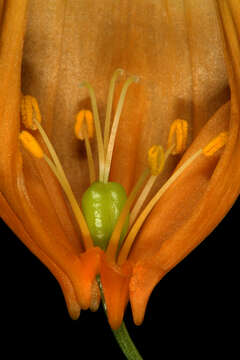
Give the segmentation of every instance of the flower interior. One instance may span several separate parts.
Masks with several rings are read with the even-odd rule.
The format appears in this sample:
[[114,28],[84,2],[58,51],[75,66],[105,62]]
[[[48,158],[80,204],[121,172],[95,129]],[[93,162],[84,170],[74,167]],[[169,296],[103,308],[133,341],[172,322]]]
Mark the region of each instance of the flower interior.
[[[81,205],[77,202],[63,168],[55,150],[41,124],[41,115],[36,98],[29,95],[22,96],[21,115],[23,124],[26,129],[20,133],[19,138],[23,146],[37,159],[46,161],[48,165],[58,180],[69,202],[82,235],[82,244],[86,250],[96,245],[104,251],[109,262],[121,265],[127,260],[132,247],[140,229],[153,208],[163,194],[182,173],[198,156],[211,156],[226,143],[227,133],[221,133],[203,148],[200,149],[178,168],[145,206],[146,200],[156,180],[163,170],[169,156],[183,153],[187,145],[188,125],[185,120],[177,119],[173,122],[169,130],[168,144],[165,149],[160,145],[153,145],[148,152],[148,163],[128,196],[122,185],[109,180],[112,159],[117,131],[126,95],[129,87],[140,79],[135,76],[130,76],[123,85],[115,112],[113,116],[113,102],[116,83],[119,77],[123,75],[123,70],[117,69],[112,76],[109,88],[104,126],[104,130],[102,132],[95,92],[89,82],[83,82],[80,86],[85,86],[89,92],[92,109],[81,109],[77,115],[74,130],[77,141],[84,141],[89,169],[89,181],[90,185],[83,195]],[[97,141],[98,161],[98,172],[94,165],[91,143],[95,136]],[[39,132],[48,150],[49,155],[45,154],[34,136],[34,130]]]

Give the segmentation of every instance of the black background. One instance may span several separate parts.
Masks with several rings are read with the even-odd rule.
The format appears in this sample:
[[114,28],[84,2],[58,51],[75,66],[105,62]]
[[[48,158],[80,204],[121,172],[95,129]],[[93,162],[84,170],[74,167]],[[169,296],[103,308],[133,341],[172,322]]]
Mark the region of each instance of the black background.
[[[238,230],[240,203],[239,199],[225,218],[206,240],[174,269],[164,277],[155,289],[149,301],[143,326],[137,327],[133,324],[129,305],[126,312],[125,322],[134,341],[144,359],[172,359],[176,356],[194,359],[198,356],[215,358],[226,354],[228,359],[234,358],[230,355],[235,346],[234,336],[237,323],[237,307],[235,303],[238,287],[238,278],[237,273],[239,232]],[[34,359],[38,357],[43,358],[91,359],[96,359],[96,350],[99,359],[124,359],[113,337],[102,309],[95,313],[88,311],[82,311],[79,320],[74,321],[69,318],[62,293],[57,282],[49,272],[14,235],[0,219],[1,237],[1,326],[3,332],[1,339],[1,351],[7,351],[8,359],[17,351],[18,356]]]

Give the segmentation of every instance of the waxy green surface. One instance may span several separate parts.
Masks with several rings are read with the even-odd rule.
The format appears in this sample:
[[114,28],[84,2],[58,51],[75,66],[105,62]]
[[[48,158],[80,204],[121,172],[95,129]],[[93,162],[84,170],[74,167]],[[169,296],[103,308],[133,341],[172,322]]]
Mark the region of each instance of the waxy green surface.
[[[105,251],[119,216],[127,199],[127,196],[125,190],[121,184],[114,182],[103,183],[101,182],[94,182],[86,191],[83,195],[82,202],[82,210],[94,243],[94,245],[98,246]],[[120,246],[126,234],[128,227],[129,216],[128,216],[121,235],[119,245]]]

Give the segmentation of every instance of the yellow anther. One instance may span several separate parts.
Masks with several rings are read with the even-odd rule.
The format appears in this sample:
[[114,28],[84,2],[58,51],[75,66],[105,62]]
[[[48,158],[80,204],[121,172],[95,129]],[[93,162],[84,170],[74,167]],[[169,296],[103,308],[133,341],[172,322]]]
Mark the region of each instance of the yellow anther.
[[36,139],[27,131],[22,131],[19,136],[19,138],[21,142],[25,149],[31,153],[34,157],[39,158],[43,158],[44,154],[42,149]]
[[170,130],[168,138],[168,148],[169,148],[174,145],[176,145],[175,146],[171,152],[172,155],[176,155],[182,153],[186,149],[187,141],[188,129],[188,125],[187,121],[180,119],[176,119],[172,124]]
[[36,123],[35,125],[34,120],[39,121],[37,122],[41,123],[41,115],[37,101],[35,97],[28,95],[24,95],[26,96],[22,96],[21,105],[21,115],[22,121],[24,125],[27,129],[34,130],[38,129],[37,128]]
[[86,131],[88,138],[92,138],[94,133],[93,119],[92,112],[88,110],[81,110],[77,115],[76,117],[76,121],[74,129],[76,137],[81,140],[84,140],[84,126],[86,126]]
[[205,156],[211,156],[226,144],[228,136],[228,133],[226,132],[221,132],[218,136],[212,139],[202,150]]
[[151,147],[148,152],[148,162],[150,170],[152,175],[157,176],[162,170],[164,166],[165,160],[165,155],[162,146],[156,145],[155,145]]

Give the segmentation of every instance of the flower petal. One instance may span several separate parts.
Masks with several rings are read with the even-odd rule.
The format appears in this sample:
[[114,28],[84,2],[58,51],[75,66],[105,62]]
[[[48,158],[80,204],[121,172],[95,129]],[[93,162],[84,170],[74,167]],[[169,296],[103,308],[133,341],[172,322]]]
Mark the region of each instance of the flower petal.
[[73,283],[79,302],[83,301],[80,296],[83,292],[81,280],[83,276],[83,261],[79,256],[82,250],[79,236],[70,220],[70,213],[66,206],[64,197],[55,178],[46,165],[33,159],[27,153],[20,154],[18,141],[20,98],[20,81],[22,46],[24,32],[26,1],[21,2],[21,6],[13,1],[9,1],[4,8],[3,19],[0,65],[1,85],[0,89],[1,93],[0,101],[1,121],[0,135],[1,141],[0,167],[1,171],[1,190],[9,205],[20,223],[22,231],[17,234],[26,244],[26,231],[31,240],[30,249],[39,256],[53,268],[60,282],[71,288],[69,284]]
[[72,319],[76,319],[79,317],[81,308],[77,300],[75,292],[72,284],[69,278],[33,241],[14,212],[10,207],[6,200],[0,192],[0,216],[11,229],[14,229],[15,234],[19,237],[22,241],[41,261],[52,273],[55,277],[59,283],[63,292],[69,313]]
[[45,161],[39,161],[39,159],[35,159],[23,150],[23,165],[22,172],[19,170],[18,179],[18,192],[24,192],[31,203],[31,206],[39,219],[39,223],[44,224],[45,229],[50,233],[52,233],[52,241],[58,238],[57,242],[61,241],[66,247],[72,246],[71,247],[78,255],[83,251],[83,247],[81,243],[81,234],[74,221],[74,217],[67,203],[62,190],[55,176],[51,171]]
[[[81,273],[79,279],[81,293],[80,291],[80,297],[81,305],[83,309],[88,309],[91,305],[92,295],[97,295],[93,293],[93,289],[96,277],[100,270],[100,265],[102,254],[102,250],[97,247],[92,247],[80,255],[81,265]],[[79,272],[76,268],[77,274]]]
[[[2,6],[1,23],[0,54],[0,135],[0,183],[1,192],[7,193],[16,175],[16,160],[19,156],[18,147],[19,117],[20,83],[21,65],[21,61],[26,12],[27,2],[28,1],[24,0],[19,3],[12,1],[5,2]],[[10,194],[12,199],[14,198],[13,194]]]
[[[225,215],[238,195],[239,187],[235,181],[240,175],[235,168],[235,176],[231,172],[231,166],[235,167],[232,156],[238,145],[233,139],[236,135],[230,131],[230,139],[220,159],[218,154],[208,159],[202,156],[186,169],[159,201],[146,222],[130,255],[130,259],[136,261],[136,279],[132,280],[134,286],[130,288],[130,299],[136,323],[142,323],[146,304],[151,291],[158,281],[191,251],[209,234]],[[219,132],[227,128],[229,116],[229,104],[225,104],[215,115],[203,129],[184,156],[179,166],[193,153],[207,142]],[[138,273],[137,267],[141,267],[141,277]],[[141,305],[138,298],[141,291]],[[148,287],[142,287],[145,283]],[[154,261],[150,260],[154,257]]]
[[[130,87],[122,117],[113,160],[112,179],[121,183],[129,190],[146,163],[146,154],[149,147],[156,143],[166,144],[170,123],[177,117],[185,117],[189,122],[193,119],[192,127],[195,134],[223,102],[227,99],[227,79],[220,45],[220,38],[213,0],[205,0],[200,3],[178,0],[174,1],[136,0],[131,1],[123,0],[117,3],[107,0],[93,2],[86,0],[80,1],[70,0],[66,2],[56,1],[50,3],[39,0],[30,1],[28,24],[24,48],[23,71],[23,91],[34,95],[38,98],[43,115],[45,127],[49,133],[66,170],[78,200],[88,185],[88,170],[83,146],[76,142],[73,132],[75,116],[79,109],[90,105],[88,94],[85,89],[79,89],[80,82],[84,80],[91,82],[96,92],[100,110],[100,115],[104,117],[109,82],[114,70],[120,67],[126,70],[126,74],[137,74],[140,78],[140,83]],[[169,165],[168,175],[176,165],[175,159]],[[209,51],[209,41],[211,41],[211,51]]]
[[122,322],[124,313],[128,300],[129,284],[130,278],[132,271],[132,267],[129,262],[125,262],[121,267],[116,265],[117,264],[112,264],[107,261],[106,256],[103,256],[102,258],[100,271],[101,279],[107,311],[108,320],[110,325],[114,330],[118,329]]
[[[142,322],[147,301],[152,289],[162,276],[174,266],[196,246],[201,240],[205,238],[224,216],[230,208],[239,194],[240,188],[240,172],[236,166],[240,159],[240,100],[239,96],[240,84],[240,69],[239,65],[240,47],[239,39],[240,31],[240,16],[239,5],[234,1],[217,1],[220,16],[219,17],[222,27],[226,59],[231,90],[231,106],[227,105],[220,109],[216,116],[217,118],[221,114],[220,118],[226,125],[229,109],[230,111],[229,118],[229,139],[224,152],[219,161],[213,173],[209,175],[209,181],[193,214],[189,219],[179,227],[175,226],[170,237],[162,243],[154,259],[154,264],[148,268],[150,258],[143,260],[141,266],[145,269],[140,276],[136,266],[136,277],[130,285],[130,297],[134,315],[135,322],[138,324]],[[141,292],[141,301],[139,304],[138,297]],[[164,224],[158,224],[159,227],[164,226]],[[188,157],[188,151],[184,158]],[[154,272],[155,277],[150,275]],[[148,285],[144,289],[144,284]],[[180,178],[178,182],[182,182]]]
[[[227,78],[223,54],[221,46],[221,39],[214,2],[210,0],[200,2],[192,1],[177,1],[141,2],[140,7],[138,2],[136,19],[134,15],[130,20],[132,25],[128,31],[127,39],[129,44],[124,45],[127,52],[129,48],[129,63],[138,70],[137,74],[140,78],[139,86],[127,101],[116,143],[111,174],[111,178],[124,184],[128,191],[147,165],[147,151],[154,144],[166,145],[170,124],[177,118],[185,118],[189,124],[189,144],[196,136],[202,127],[221,105],[227,101],[229,96]],[[179,157],[172,157],[166,165],[164,174],[155,183],[152,194],[165,182],[174,169]],[[141,38],[131,42],[140,32],[142,26]],[[211,42],[211,52],[209,48],[209,42]],[[141,69],[138,63],[142,64]],[[137,60],[135,57],[136,50]]]

